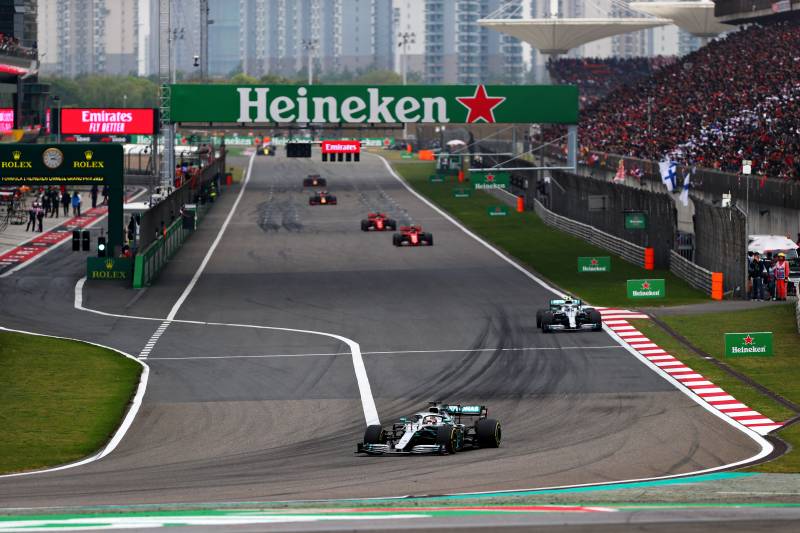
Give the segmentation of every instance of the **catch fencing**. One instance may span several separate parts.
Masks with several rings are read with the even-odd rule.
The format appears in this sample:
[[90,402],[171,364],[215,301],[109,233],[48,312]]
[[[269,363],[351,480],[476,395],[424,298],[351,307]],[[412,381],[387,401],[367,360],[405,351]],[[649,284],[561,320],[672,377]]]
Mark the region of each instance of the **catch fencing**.
[[202,204],[207,201],[212,185],[218,186],[225,172],[225,154],[201,170],[199,174],[193,179],[187,179],[180,188],[176,189],[164,199],[143,214],[141,219],[139,249],[144,249],[161,236],[166,228],[179,218],[182,207],[187,204]]
[[571,234],[604,249],[608,250],[629,262],[640,267],[645,267],[647,252],[646,248],[609,234],[591,226],[557,214],[546,208],[539,200],[534,200],[534,208],[536,213],[547,225]]
[[735,296],[746,297],[747,235],[745,214],[737,208],[726,208],[718,207],[701,202],[695,202],[695,263],[713,272],[722,272],[724,277],[724,293]]

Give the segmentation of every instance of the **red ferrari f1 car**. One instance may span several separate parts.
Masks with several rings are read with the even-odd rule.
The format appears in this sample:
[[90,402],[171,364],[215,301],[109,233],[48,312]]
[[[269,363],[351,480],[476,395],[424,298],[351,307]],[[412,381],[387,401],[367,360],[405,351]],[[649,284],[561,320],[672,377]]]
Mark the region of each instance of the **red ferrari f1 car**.
[[309,205],[337,205],[337,200],[336,196],[332,195],[326,191],[319,191],[309,198]]
[[422,232],[422,227],[418,225],[412,226],[400,226],[400,232],[393,235],[393,244],[396,246],[433,246],[433,237],[431,233]]
[[322,178],[318,175],[308,175],[303,181],[303,187],[327,187],[327,182],[325,178]]
[[378,231],[397,230],[397,224],[395,220],[388,218],[384,213],[369,213],[368,218],[361,221],[361,227],[362,231],[369,231],[371,230]]

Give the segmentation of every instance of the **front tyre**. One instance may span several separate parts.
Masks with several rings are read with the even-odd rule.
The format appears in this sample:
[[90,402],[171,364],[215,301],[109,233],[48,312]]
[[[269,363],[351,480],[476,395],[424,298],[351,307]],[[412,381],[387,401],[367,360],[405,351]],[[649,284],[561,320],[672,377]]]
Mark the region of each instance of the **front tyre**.
[[387,440],[385,430],[379,425],[371,425],[367,427],[364,436],[364,444],[385,444]]
[[588,312],[588,317],[590,321],[594,327],[594,331],[598,331],[602,330],[602,317],[599,311],[593,309]]
[[463,437],[460,436],[460,431],[456,427],[448,425],[438,427],[437,432],[437,444],[441,446],[446,453],[453,454],[459,449],[460,449],[463,443]]
[[484,448],[498,448],[500,445],[502,434],[501,426],[499,422],[493,419],[481,419],[476,424],[476,437],[479,447]]

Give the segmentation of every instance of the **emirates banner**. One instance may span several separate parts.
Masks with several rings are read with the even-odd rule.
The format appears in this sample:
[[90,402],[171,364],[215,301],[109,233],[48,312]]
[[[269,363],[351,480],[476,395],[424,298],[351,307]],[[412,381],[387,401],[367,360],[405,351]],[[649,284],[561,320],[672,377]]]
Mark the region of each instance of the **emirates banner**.
[[281,85],[256,86],[180,84],[171,86],[171,121],[181,123],[203,122],[251,124],[318,123],[353,124],[418,123],[537,123],[576,124],[578,120],[578,89],[573,86],[505,85],[384,85],[380,86],[314,85],[309,86]]

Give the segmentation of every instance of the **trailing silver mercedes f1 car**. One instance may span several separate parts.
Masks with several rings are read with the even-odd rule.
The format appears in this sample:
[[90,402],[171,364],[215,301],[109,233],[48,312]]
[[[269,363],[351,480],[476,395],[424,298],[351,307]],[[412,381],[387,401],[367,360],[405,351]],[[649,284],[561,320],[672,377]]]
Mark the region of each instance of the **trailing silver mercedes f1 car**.
[[549,308],[538,310],[536,316],[537,327],[541,328],[544,333],[562,330],[589,330],[598,331],[602,329],[602,318],[600,312],[592,307],[583,305],[581,300],[566,296],[562,299],[550,300]]
[[379,425],[371,425],[367,427],[363,442],[357,444],[357,452],[373,455],[442,454],[452,454],[467,448],[499,448],[502,435],[500,422],[487,418],[488,410],[486,406],[473,405],[444,404],[437,402],[431,402],[427,410],[418,412],[409,417],[402,418],[397,422],[386,428]]

